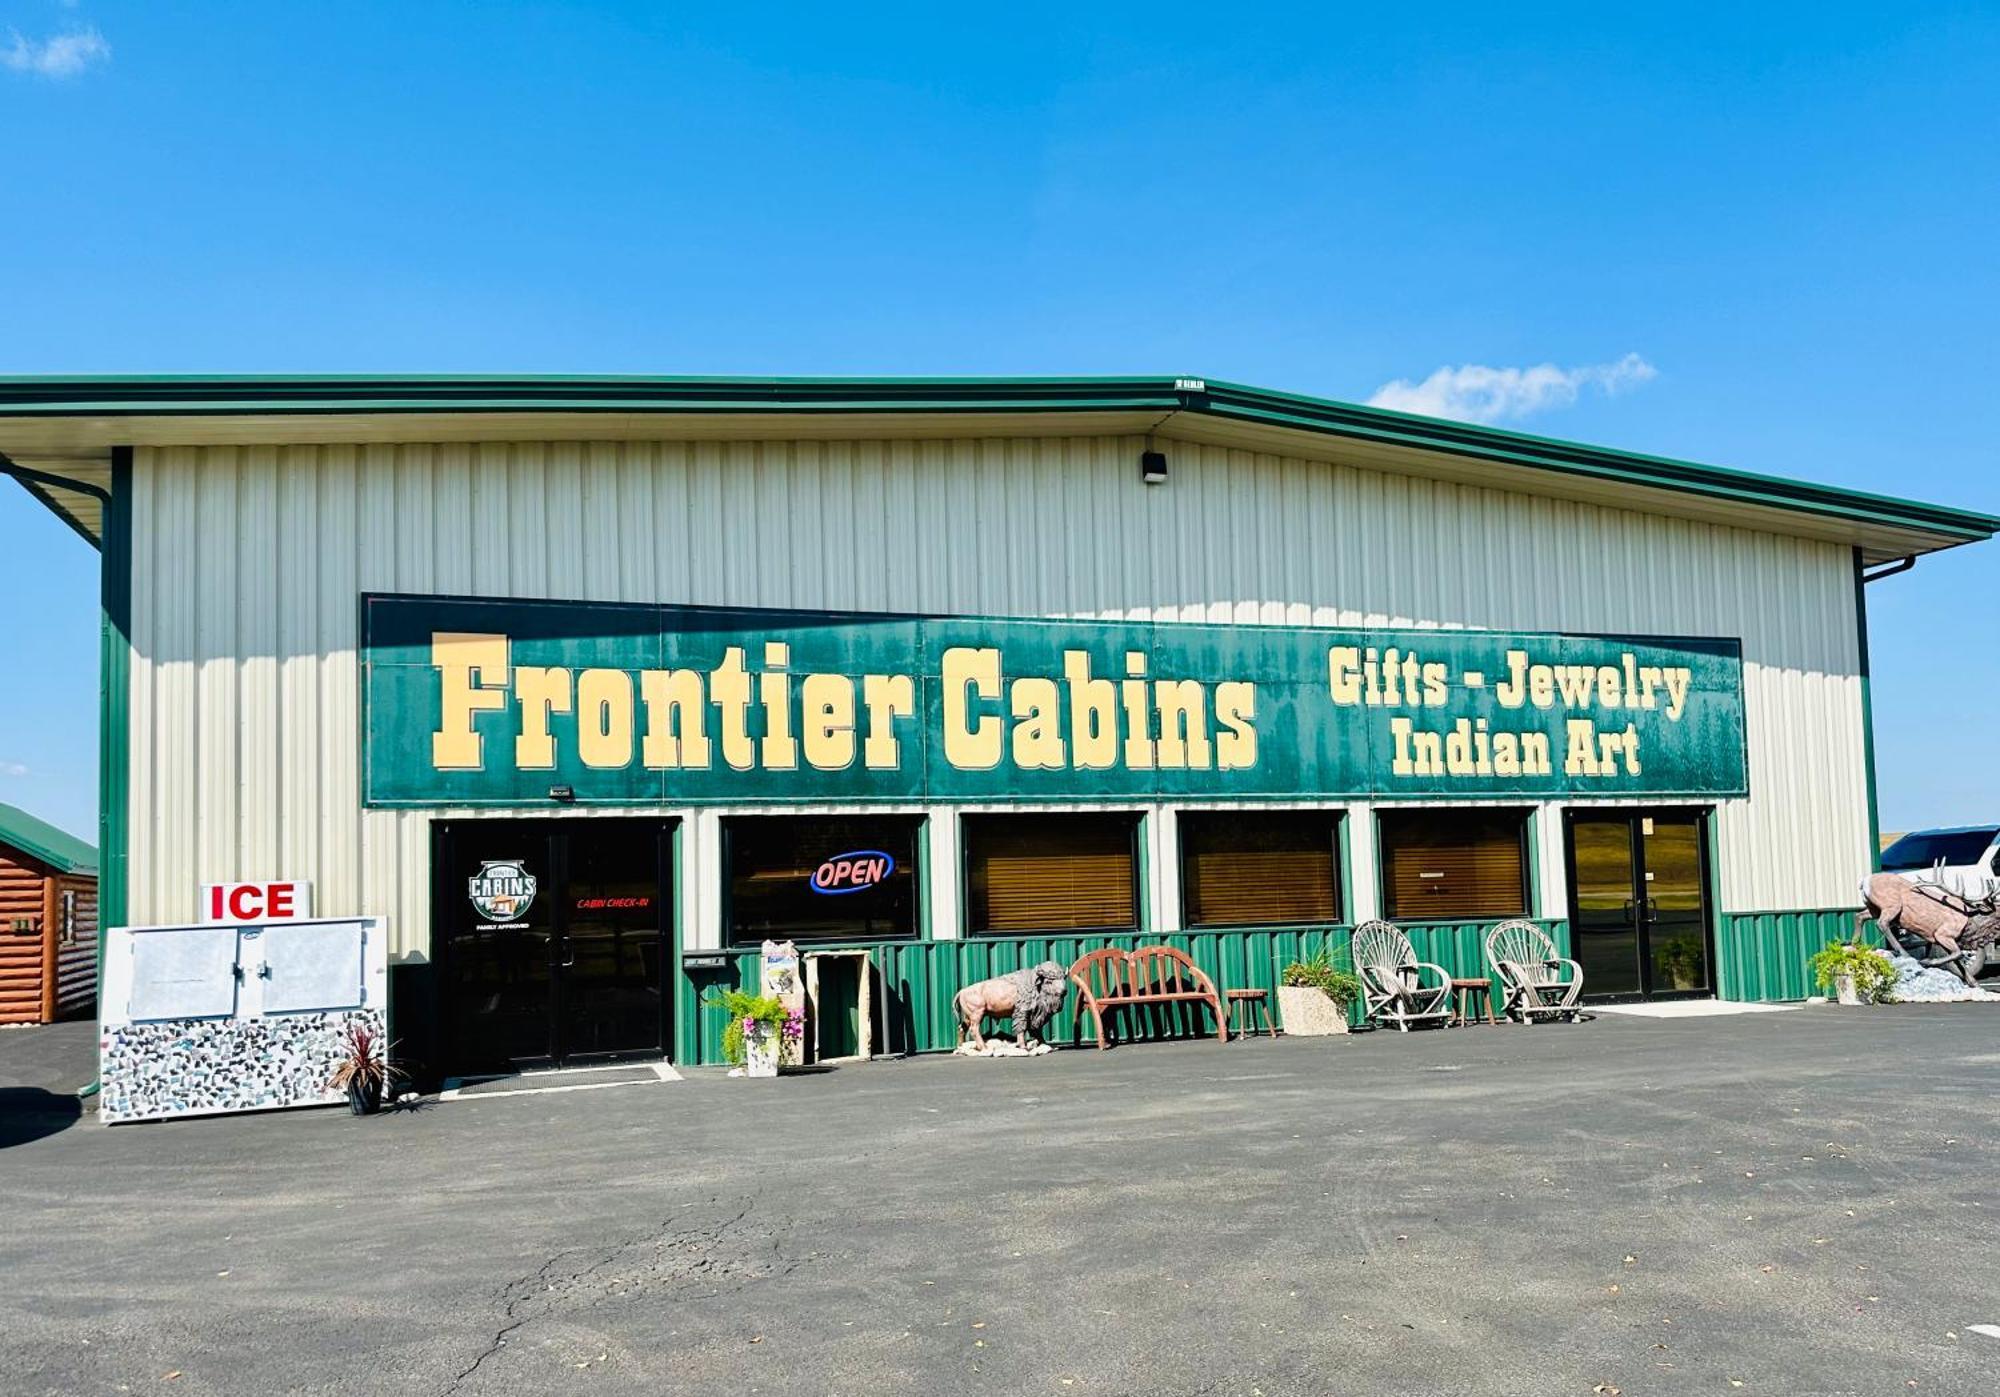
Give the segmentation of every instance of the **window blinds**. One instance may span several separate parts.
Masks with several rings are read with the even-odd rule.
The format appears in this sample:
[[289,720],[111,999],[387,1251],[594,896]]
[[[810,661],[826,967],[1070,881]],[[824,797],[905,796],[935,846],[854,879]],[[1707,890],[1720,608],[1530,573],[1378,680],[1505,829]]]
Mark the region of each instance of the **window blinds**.
[[1386,915],[1399,919],[1445,920],[1526,916],[1526,854],[1524,817],[1515,812],[1442,811],[1414,813],[1384,813],[1379,817]]
[[1135,927],[1138,921],[1133,817],[1054,814],[1030,817],[968,817],[964,825],[971,928],[976,933],[991,933]]
[[1180,816],[1184,921],[1188,926],[1246,926],[1333,922],[1339,919],[1336,816],[1329,812],[1187,812]]

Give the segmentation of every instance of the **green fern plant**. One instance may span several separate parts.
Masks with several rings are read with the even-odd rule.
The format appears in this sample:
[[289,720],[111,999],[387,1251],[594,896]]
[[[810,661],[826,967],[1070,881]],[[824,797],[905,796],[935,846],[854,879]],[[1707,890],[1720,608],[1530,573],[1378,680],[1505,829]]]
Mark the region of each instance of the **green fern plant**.
[[1809,965],[1820,988],[1827,991],[1833,990],[1837,979],[1843,976],[1851,977],[1858,997],[1865,1003],[1880,1002],[1895,981],[1896,973],[1888,957],[1879,951],[1855,941],[1843,942],[1830,942],[1810,959]]
[[782,1000],[776,996],[760,996],[741,989],[718,989],[704,998],[704,1003],[722,1008],[728,1016],[723,1031],[721,1046],[725,1061],[734,1066],[742,1066],[746,1060],[745,1023],[750,1021],[766,1025],[771,1031],[796,1036],[790,1025],[790,1018]]

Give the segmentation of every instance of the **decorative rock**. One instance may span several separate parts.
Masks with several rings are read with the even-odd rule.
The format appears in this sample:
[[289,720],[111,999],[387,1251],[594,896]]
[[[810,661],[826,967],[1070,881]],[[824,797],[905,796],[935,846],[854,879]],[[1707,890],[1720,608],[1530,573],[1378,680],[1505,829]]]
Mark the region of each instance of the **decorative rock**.
[[1888,955],[1898,977],[1885,996],[1890,1002],[1909,1003],[1980,1002],[2000,1002],[2000,995],[1967,986],[1959,977],[1943,969],[1922,967],[1915,959],[1890,951]]

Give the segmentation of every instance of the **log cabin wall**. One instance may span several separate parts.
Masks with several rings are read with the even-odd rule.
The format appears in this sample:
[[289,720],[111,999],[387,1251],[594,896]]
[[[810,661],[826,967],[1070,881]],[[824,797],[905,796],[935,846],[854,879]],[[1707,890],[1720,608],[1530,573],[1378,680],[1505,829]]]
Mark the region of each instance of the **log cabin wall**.
[[98,919],[96,878],[64,873],[0,843],[0,1024],[43,1023],[90,1013],[95,1003]]
[[0,844],[0,1023],[34,1023],[44,1021],[43,1002],[47,870],[43,865]]
[[44,963],[47,980],[44,987],[44,1015],[51,1020],[83,1016],[95,1010],[98,946],[98,892],[95,878],[66,876],[51,880],[52,933],[47,940]]

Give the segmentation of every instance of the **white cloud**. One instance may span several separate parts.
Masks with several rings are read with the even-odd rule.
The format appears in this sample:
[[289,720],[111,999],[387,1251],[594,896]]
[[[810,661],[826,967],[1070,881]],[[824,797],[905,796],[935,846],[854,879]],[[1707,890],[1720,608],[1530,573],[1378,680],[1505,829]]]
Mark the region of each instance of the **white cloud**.
[[0,759],[0,775],[12,778],[26,777],[29,773],[29,768],[24,764],[16,761]]
[[94,26],[61,33],[39,42],[22,35],[18,30],[10,31],[9,43],[0,47],[0,64],[12,70],[54,79],[74,77],[94,64],[109,59],[111,52],[110,46]]
[[1498,368],[1481,365],[1442,366],[1419,384],[1399,379],[1381,386],[1368,400],[1369,405],[1435,417],[1489,424],[1573,405],[1586,389],[1613,396],[1654,378],[1658,371],[1637,353],[1629,353],[1613,363],[1564,368],[1549,363],[1526,368]]

